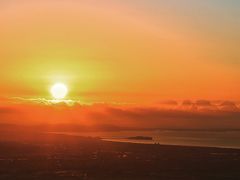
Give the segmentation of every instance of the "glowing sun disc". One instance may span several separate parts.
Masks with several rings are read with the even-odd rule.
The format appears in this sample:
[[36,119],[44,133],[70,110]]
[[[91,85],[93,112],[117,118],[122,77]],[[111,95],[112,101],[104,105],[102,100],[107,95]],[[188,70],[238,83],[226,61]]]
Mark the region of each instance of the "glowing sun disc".
[[66,96],[68,92],[68,89],[66,85],[61,83],[57,83],[52,86],[50,91],[51,91],[52,96],[56,99],[64,99]]

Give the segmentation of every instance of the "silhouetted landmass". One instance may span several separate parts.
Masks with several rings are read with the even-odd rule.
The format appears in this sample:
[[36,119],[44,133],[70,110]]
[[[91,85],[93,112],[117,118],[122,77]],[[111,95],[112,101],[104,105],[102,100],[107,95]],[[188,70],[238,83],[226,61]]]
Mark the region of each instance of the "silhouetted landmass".
[[88,180],[99,179],[103,180],[112,179],[125,179],[130,180],[139,179],[178,180],[237,180],[240,176],[240,150],[234,149],[208,148],[159,145],[136,144],[112,142],[107,142],[94,138],[87,138],[71,136],[51,134],[23,133],[15,134],[9,133],[2,133],[0,137],[0,179],[7,180],[61,180],[90,179]]
[[153,138],[152,137],[144,136],[136,136],[132,137],[128,137],[127,139],[140,140],[153,140]]

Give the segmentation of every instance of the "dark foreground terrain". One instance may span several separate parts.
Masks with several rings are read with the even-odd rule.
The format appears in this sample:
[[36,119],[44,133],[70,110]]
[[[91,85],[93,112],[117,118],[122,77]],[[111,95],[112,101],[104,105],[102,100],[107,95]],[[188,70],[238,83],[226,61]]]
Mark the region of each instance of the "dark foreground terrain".
[[183,180],[223,180],[240,179],[240,150],[213,148],[206,148],[171,146],[134,144],[110,142],[105,142],[97,139],[66,136],[62,135],[38,134],[21,134],[15,137],[7,138],[4,134],[0,138],[0,179],[5,180],[64,180],[87,179],[127,179],[131,180],[136,179]]

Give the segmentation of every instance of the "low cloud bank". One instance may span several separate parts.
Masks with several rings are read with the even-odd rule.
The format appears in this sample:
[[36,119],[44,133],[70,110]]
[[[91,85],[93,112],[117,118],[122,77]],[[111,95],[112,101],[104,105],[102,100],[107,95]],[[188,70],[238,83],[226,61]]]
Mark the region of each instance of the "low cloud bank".
[[58,127],[73,129],[76,127],[84,127],[96,129],[100,127],[107,129],[118,129],[122,130],[137,129],[151,129],[155,128],[168,129],[240,129],[240,110],[238,102],[228,101],[214,101],[202,100],[192,101],[188,100],[180,102],[174,101],[167,101],[154,104],[143,105],[107,103],[83,104],[78,101],[69,100],[61,101],[57,101],[42,99],[15,99],[14,103],[3,106],[0,107],[0,123],[27,125],[59,125]]

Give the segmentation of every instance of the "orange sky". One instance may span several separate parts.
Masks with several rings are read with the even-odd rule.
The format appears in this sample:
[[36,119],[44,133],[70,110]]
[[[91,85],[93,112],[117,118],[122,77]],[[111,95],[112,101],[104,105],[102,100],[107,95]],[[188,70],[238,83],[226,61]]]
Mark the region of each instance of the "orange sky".
[[192,1],[184,0],[180,2],[174,0],[166,1],[135,1],[105,0],[101,1],[93,0],[88,1],[26,0],[22,1],[11,0],[0,2],[0,58],[1,72],[0,91],[3,107],[17,108],[16,103],[28,107],[25,101],[19,101],[23,99],[32,102],[31,106],[35,106],[36,100],[43,99],[47,101],[52,99],[48,89],[56,82],[63,82],[69,87],[69,93],[67,99],[81,103],[132,104],[139,106],[167,100],[175,100],[181,104],[184,99],[189,99],[195,102],[202,99],[212,102],[219,100],[223,102],[228,101],[235,103],[237,108],[240,100],[240,65],[239,61],[240,55],[239,51],[240,43],[239,2],[235,1],[231,3],[227,1]]

